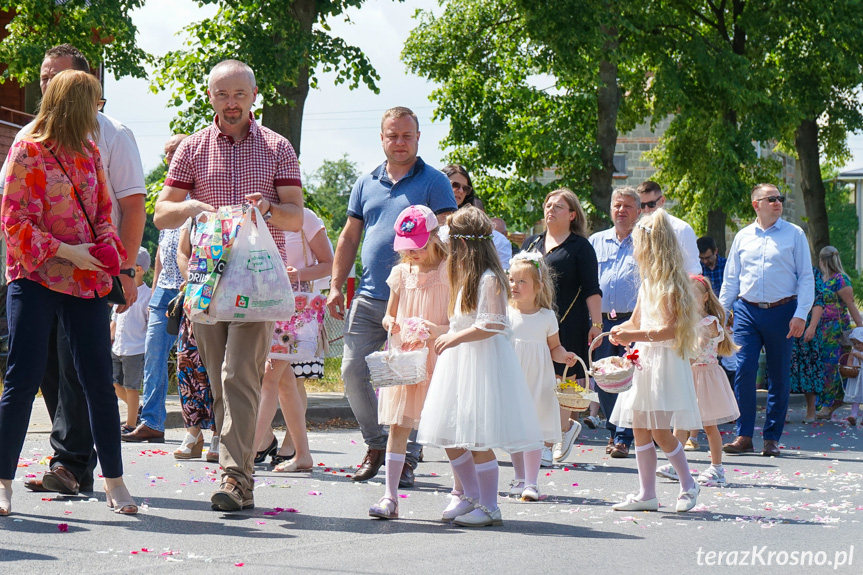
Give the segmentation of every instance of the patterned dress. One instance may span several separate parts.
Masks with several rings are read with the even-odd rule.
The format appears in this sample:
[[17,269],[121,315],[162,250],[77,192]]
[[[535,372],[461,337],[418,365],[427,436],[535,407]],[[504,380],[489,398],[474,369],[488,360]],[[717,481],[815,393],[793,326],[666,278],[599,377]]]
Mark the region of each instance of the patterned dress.
[[839,362],[842,351],[840,339],[844,331],[850,329],[851,323],[847,307],[838,295],[838,291],[851,284],[848,276],[844,274],[836,274],[830,278],[824,281],[825,288],[824,293],[825,308],[821,321],[824,339],[822,347],[821,359],[823,364],[824,374],[823,391],[819,394],[816,407],[831,406],[836,400],[841,401],[844,395],[842,381],[838,369]]
[[[791,393],[811,393],[820,394],[824,386],[824,367],[822,360],[823,337],[822,328],[824,324],[823,319],[817,327],[814,338],[809,342],[804,342],[803,338],[794,338],[791,362]],[[826,288],[819,270],[813,267],[813,272],[815,280],[815,299],[812,307],[818,306],[825,307],[824,293]],[[811,311],[807,320],[806,328],[810,328],[811,316]]]
[[185,315],[181,320],[177,350],[177,368],[178,388],[181,399],[183,421],[186,427],[196,427],[215,431],[215,427],[212,406],[213,401],[208,376],[199,354],[197,345],[192,330],[192,324]]

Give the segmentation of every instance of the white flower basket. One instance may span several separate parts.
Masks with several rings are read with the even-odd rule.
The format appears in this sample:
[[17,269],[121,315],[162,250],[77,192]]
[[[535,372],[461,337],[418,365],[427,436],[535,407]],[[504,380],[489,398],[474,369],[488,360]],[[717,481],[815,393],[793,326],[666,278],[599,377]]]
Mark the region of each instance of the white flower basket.
[[371,383],[374,389],[403,385],[414,385],[427,379],[427,359],[429,351],[427,346],[415,351],[405,352],[391,348],[391,331],[387,332],[387,345],[385,350],[374,352],[365,358],[370,372]]

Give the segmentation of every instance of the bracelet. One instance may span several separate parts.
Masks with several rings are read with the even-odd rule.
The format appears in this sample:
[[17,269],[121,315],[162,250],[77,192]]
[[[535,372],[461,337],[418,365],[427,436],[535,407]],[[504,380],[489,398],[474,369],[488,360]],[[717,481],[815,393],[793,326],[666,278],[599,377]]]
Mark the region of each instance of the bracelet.
[[592,322],[592,327],[595,327],[601,330],[603,326],[601,323],[598,323],[594,322],[593,324]]
[[647,330],[647,333],[646,333],[648,340],[652,342],[654,341],[652,337],[651,336],[651,331],[653,330]]

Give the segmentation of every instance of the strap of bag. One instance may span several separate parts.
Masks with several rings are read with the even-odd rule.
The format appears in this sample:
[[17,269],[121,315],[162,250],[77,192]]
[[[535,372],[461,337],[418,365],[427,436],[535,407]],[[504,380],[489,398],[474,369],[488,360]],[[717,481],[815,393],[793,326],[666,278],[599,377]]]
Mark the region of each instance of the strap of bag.
[[91,231],[93,241],[96,240],[97,235],[94,227],[88,216],[77,188],[65,168],[51,148],[46,145],[44,146],[51,154],[71,184],[74,194],[78,203]]
[[[560,318],[559,323],[562,324],[565,320],[581,293],[582,287],[580,286],[575,296],[562,317]],[[543,237],[541,233],[537,238],[533,240],[525,251],[528,252],[534,251],[534,249]]]
[[304,230],[301,229],[300,233],[301,235],[301,239],[304,263],[306,268],[311,267],[308,260],[307,247],[307,241],[305,235]]

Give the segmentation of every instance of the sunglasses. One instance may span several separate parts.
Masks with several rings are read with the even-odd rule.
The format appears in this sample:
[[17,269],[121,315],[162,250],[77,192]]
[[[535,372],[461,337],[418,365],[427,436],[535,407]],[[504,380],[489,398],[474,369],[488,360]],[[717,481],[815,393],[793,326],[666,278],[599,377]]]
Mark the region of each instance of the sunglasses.
[[461,190],[465,192],[467,194],[471,193],[474,189],[469,185],[463,185],[457,182],[453,181],[451,183],[453,191],[454,190]]
[[105,98],[100,98],[98,101],[97,105],[97,109],[100,113],[101,112],[103,111],[107,101]]
[[780,195],[770,196],[757,199],[754,201],[759,202],[765,200],[769,203],[773,204],[777,202],[784,203],[786,199],[785,197]]
[[641,201],[641,205],[644,209],[644,207],[651,209],[656,208],[659,202],[662,198],[662,196],[652,201],[642,202]]

